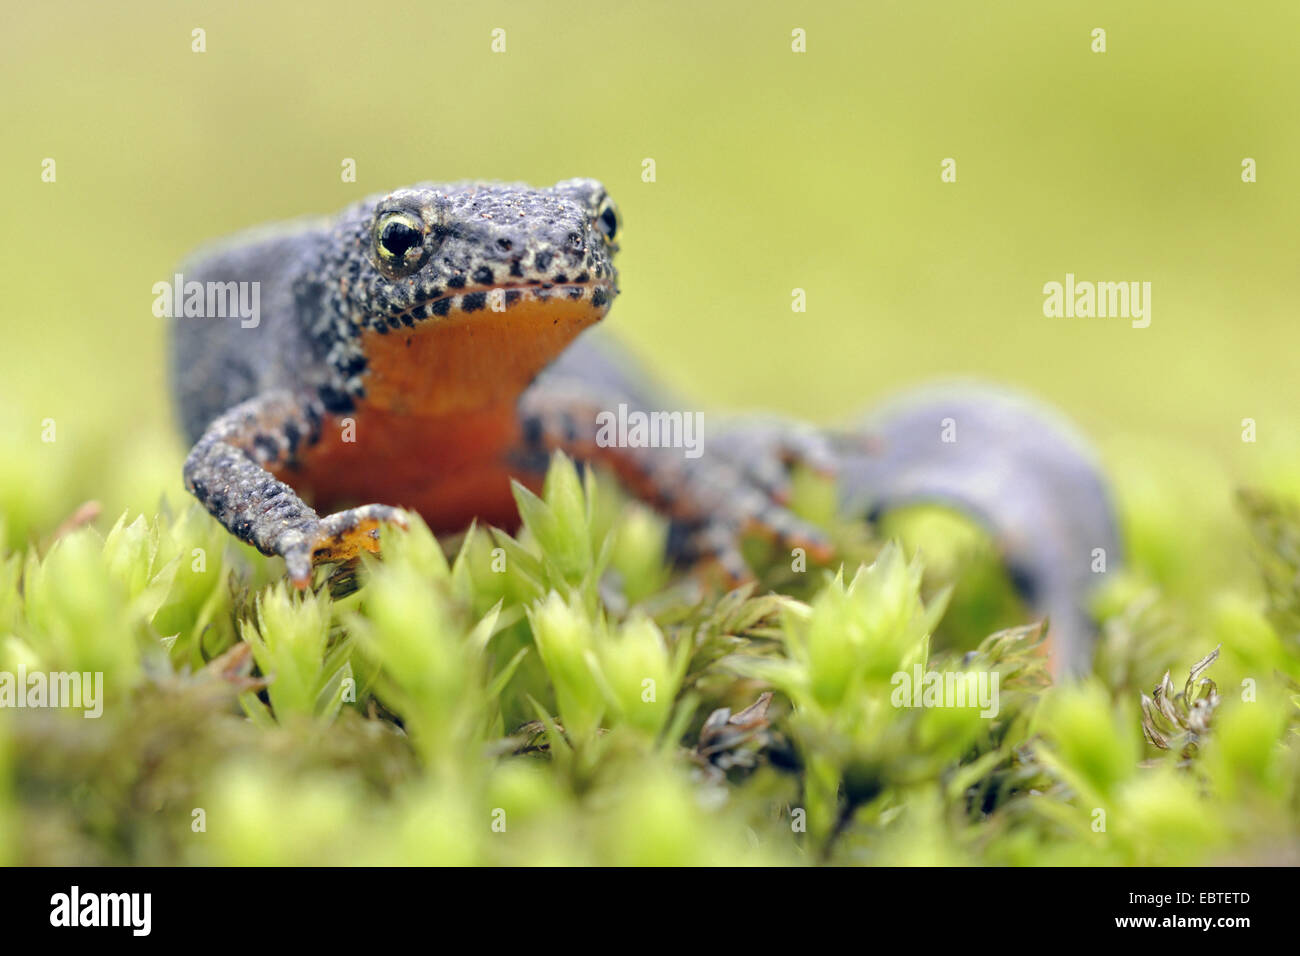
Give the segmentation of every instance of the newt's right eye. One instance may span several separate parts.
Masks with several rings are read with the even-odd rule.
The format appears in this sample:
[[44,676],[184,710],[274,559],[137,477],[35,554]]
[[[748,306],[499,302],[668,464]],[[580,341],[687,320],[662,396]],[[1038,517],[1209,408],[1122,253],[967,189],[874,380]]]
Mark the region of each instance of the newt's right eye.
[[395,211],[382,214],[377,220],[374,229],[374,237],[376,252],[381,262],[396,273],[408,273],[419,267],[427,256],[423,241],[424,233],[423,224],[419,218],[407,212]]

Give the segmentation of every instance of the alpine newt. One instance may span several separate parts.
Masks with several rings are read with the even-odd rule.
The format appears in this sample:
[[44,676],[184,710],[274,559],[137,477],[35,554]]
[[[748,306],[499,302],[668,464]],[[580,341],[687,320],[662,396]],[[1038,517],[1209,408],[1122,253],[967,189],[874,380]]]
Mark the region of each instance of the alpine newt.
[[[783,507],[792,461],[838,475],[845,507],[868,514],[913,501],[937,501],[965,511],[987,526],[1027,599],[1051,616],[1057,667],[1081,672],[1091,660],[1091,625],[1085,603],[1100,548],[1114,567],[1120,557],[1117,524],[1100,471],[1068,426],[1031,401],[991,389],[928,392],[906,398],[855,431],[869,440],[846,442],[810,426],[763,418],[709,436],[708,453],[692,460],[678,448],[606,447],[595,438],[601,410],[675,408],[611,344],[584,332],[604,318],[618,293],[615,263],[621,216],[600,182],[574,178],[547,188],[492,183],[422,184],[357,202],[332,219],[300,222],[247,233],[202,252],[182,268],[187,283],[258,283],[260,315],[254,323],[190,316],[174,319],[171,369],[181,420],[193,447],[183,467],[186,486],[229,531],[267,554],[283,556],[291,581],[305,588],[315,562],[345,559],[375,548],[381,523],[403,523],[401,508],[417,511],[435,531],[460,530],[474,518],[508,528],[518,523],[510,479],[538,488],[553,450],[610,468],[631,492],[670,517],[674,555],[685,562],[712,560],[735,579],[747,575],[738,541],[755,528],[824,562],[832,553],[824,534]],[[952,442],[942,432],[949,419],[958,431]]]

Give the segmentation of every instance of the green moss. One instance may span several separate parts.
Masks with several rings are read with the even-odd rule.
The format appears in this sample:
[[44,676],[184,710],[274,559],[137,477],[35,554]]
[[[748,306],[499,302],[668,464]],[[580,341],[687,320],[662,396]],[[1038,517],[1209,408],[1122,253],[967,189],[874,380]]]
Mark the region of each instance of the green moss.
[[[824,487],[801,481],[796,504],[869,562],[797,574],[773,561],[755,584],[722,595],[672,573],[665,563],[663,521],[557,458],[541,498],[517,491],[524,527],[517,536],[474,527],[447,554],[422,522],[384,537],[384,559],[318,573],[318,588],[300,595],[278,582],[275,564],[233,544],[198,508],[65,533],[47,548],[0,554],[0,671],[78,671],[104,674],[103,716],[92,720],[71,709],[0,709],[0,850],[6,863],[300,863],[613,864],[793,863],[1194,864],[1236,858],[1297,840],[1300,799],[1296,688],[1300,649],[1294,634],[1297,520],[1283,504],[1253,496],[1246,515],[1258,534],[1267,603],[1228,587],[1189,638],[1181,606],[1135,572],[1101,602],[1106,624],[1092,681],[1053,686],[1034,624],[996,632],[966,651],[933,635],[969,633],[990,615],[978,594],[949,606],[950,584],[979,545],[956,547],[930,565],[826,511]],[[909,706],[908,681],[930,673],[972,699],[996,685],[995,707]],[[1164,670],[1187,673],[1211,637],[1224,648],[1178,692]],[[1142,694],[1146,708],[1164,748],[1143,743]]]

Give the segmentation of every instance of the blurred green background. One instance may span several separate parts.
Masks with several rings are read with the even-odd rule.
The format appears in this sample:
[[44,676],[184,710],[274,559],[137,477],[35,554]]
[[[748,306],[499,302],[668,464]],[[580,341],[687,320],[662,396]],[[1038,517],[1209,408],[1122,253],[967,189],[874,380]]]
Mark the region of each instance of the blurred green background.
[[[1116,479],[1136,550],[1152,573],[1187,592],[1242,565],[1230,490],[1242,482],[1300,486],[1292,367],[1299,345],[1294,231],[1300,197],[1295,4],[1129,3],[825,3],[810,11],[790,3],[394,3],[297,6],[247,3],[7,4],[0,44],[4,294],[0,302],[0,507],[11,539],[45,535],[84,498],[102,500],[107,516],[181,499],[181,456],[167,398],[163,322],[151,316],[152,290],[196,244],[265,221],[336,210],[356,198],[419,180],[502,178],[545,184],[574,175],[602,178],[623,210],[622,294],[609,323],[672,383],[714,408],[768,407],[830,423],[856,413],[897,388],[937,378],[976,377],[1022,385],[1065,409],[1097,443]],[[1151,281],[1153,324],[1139,331],[1121,319],[1044,319],[1042,285],[1069,272],[1082,279]],[[1241,182],[1242,157],[1258,160],[1258,183]],[[340,182],[342,158],[356,158],[358,183]],[[940,182],[940,161],[956,158],[958,182]],[[807,290],[807,313],[790,311],[792,288]],[[1107,53],[1090,51],[1094,27],[1107,29]],[[807,53],[791,53],[793,28],[807,30]],[[41,182],[43,158],[57,160],[57,183]],[[193,28],[206,29],[206,53],[190,52]],[[1258,442],[1240,440],[1245,417],[1257,420]],[[492,29],[506,30],[506,53],[491,53]],[[644,158],[656,160],[657,182],[641,181]],[[57,441],[41,442],[44,420],[55,420]]]

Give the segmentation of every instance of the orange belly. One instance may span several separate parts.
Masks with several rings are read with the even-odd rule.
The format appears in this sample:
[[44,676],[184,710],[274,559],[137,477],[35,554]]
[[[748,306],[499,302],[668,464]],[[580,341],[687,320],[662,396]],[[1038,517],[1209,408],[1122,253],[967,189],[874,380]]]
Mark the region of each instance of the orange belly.
[[461,531],[474,519],[512,530],[519,524],[510,485],[512,476],[537,491],[544,476],[523,472],[510,463],[510,451],[518,446],[521,435],[511,405],[504,408],[435,417],[417,416],[362,406],[347,415],[329,418],[323,425],[322,440],[302,455],[296,468],[281,468],[274,473],[323,514],[358,504],[377,503],[399,506],[418,512],[435,532]]
[[540,489],[545,474],[522,472],[512,460],[523,441],[515,410],[522,391],[580,332],[598,320],[608,308],[556,295],[545,301],[525,301],[503,313],[485,309],[470,314],[458,313],[386,335],[367,330],[360,341],[367,360],[365,396],[354,411],[324,420],[320,441],[302,452],[296,467],[279,469],[274,474],[322,513],[371,502],[417,510],[435,532],[459,531],[475,519],[512,530],[519,522],[510,486],[512,475],[534,490]]

